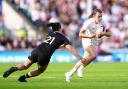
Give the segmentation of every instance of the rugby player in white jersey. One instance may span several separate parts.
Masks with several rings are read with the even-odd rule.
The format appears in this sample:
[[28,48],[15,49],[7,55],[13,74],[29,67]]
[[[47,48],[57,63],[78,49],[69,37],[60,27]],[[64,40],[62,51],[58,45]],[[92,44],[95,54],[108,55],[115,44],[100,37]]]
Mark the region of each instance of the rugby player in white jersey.
[[77,62],[75,66],[70,71],[65,73],[66,81],[69,82],[70,82],[70,80],[73,74],[77,71],[77,75],[80,77],[83,77],[83,71],[85,67],[95,59],[97,54],[96,50],[98,45],[100,41],[100,38],[104,36],[110,37],[111,36],[111,32],[107,29],[104,29],[102,24],[101,26],[102,16],[102,12],[101,10],[96,8],[97,9],[94,9],[88,19],[89,20],[86,20],[83,24],[82,28],[81,28],[79,33],[79,37],[82,38],[82,43],[84,50],[84,54],[83,56],[85,60]]

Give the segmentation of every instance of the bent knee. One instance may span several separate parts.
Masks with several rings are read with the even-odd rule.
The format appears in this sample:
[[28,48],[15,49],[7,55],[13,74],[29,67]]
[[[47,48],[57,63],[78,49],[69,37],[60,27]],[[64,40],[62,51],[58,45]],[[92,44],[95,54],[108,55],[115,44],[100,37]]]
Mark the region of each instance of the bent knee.
[[44,66],[39,68],[38,67],[38,72],[41,73],[45,71],[47,67],[48,66]]
[[96,58],[96,54],[92,54],[91,57],[91,59],[95,59]]

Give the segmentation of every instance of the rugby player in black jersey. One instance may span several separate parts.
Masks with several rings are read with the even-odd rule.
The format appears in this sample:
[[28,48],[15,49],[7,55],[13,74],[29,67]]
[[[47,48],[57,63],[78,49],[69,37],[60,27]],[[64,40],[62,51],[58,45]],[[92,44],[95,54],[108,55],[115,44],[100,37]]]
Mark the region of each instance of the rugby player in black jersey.
[[28,56],[28,60],[27,60],[22,64],[17,65],[16,67],[12,67],[8,69],[8,70],[4,72],[3,77],[6,78],[12,73],[19,70],[24,70],[29,68],[33,63],[37,63],[38,64],[38,68],[37,69],[27,73],[21,76],[20,76],[18,80],[21,82],[27,82],[26,78],[34,77],[39,75],[45,71],[49,63],[51,57],[55,50],[59,48],[60,46],[64,46],[64,48],[65,48],[69,51],[77,58],[80,60],[82,60],[81,56],[77,54],[76,50],[74,48],[66,37],[62,34],[60,28],[61,30],[61,24],[57,22],[55,23],[50,23],[49,22],[48,27],[52,27],[52,31],[54,32],[51,32],[51,33],[47,35],[46,39],[38,46],[32,51],[30,56]]

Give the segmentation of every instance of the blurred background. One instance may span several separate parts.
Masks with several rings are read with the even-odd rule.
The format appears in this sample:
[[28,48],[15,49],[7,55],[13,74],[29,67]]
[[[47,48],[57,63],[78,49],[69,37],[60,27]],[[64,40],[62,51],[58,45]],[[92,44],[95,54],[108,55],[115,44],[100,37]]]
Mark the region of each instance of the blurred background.
[[[46,24],[51,20],[55,21],[57,20],[61,22],[62,26],[62,31],[75,47],[78,51],[78,52],[82,57],[83,53],[83,49],[81,43],[81,39],[78,37],[79,31],[84,21],[86,21],[91,12],[93,8],[100,8],[103,12],[103,22],[102,20],[103,25],[107,28],[109,28],[113,35],[109,38],[105,37],[101,40],[100,46],[99,44],[98,54],[96,59],[95,62],[128,62],[128,8],[128,0],[0,0],[0,62],[22,62],[27,59],[27,57],[30,53],[33,48],[40,44],[45,37],[48,32],[49,32],[47,28],[46,29]],[[77,60],[72,54],[64,50],[57,50],[54,54],[51,59],[51,62],[76,62]]]

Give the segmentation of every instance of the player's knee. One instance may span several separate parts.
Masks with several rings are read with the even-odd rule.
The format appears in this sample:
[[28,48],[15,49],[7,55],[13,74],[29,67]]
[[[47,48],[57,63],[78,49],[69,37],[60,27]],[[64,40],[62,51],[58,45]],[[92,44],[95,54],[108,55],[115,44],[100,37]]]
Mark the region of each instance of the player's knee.
[[42,67],[38,68],[38,72],[41,74],[42,73],[46,70],[47,66]]
[[42,70],[38,70],[36,76],[40,75],[43,71]]
[[95,53],[91,55],[91,59],[95,59],[96,58],[96,54]]
[[20,64],[17,66],[18,70],[23,70],[29,68],[23,64]]

